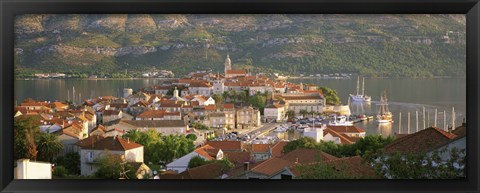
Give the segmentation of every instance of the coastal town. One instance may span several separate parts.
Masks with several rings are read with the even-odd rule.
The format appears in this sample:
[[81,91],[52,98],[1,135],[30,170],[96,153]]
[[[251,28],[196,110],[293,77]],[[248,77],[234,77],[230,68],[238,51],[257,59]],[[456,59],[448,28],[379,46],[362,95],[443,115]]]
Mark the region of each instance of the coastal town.
[[[440,169],[443,164],[454,163],[447,178],[463,178],[465,165],[466,123],[448,128],[429,126],[411,133],[398,133],[387,138],[371,135],[352,123],[375,118],[367,116],[351,116],[349,105],[329,104],[319,85],[290,83],[287,79],[251,73],[244,69],[233,69],[231,59],[227,53],[224,65],[224,72],[192,72],[186,77],[174,79],[161,85],[154,85],[137,90],[123,88],[123,96],[102,96],[86,99],[76,97],[73,89],[71,101],[46,101],[27,99],[15,105],[15,140],[23,139],[16,147],[15,179],[90,178],[136,179],[320,179],[352,178],[381,179],[393,179],[414,178],[396,173],[392,164],[395,157],[419,153],[425,156],[417,159],[428,160],[434,163],[431,169]],[[374,119],[380,123],[392,124],[392,116],[386,105],[386,96],[381,97],[382,112]],[[270,133],[293,132],[299,137],[291,139],[280,139]],[[352,99],[370,101],[369,97],[358,91],[359,79],[357,85],[357,95],[351,95]],[[439,178],[433,174],[427,172],[423,174],[413,173],[421,178]],[[162,76],[170,76],[172,72],[161,72]],[[157,72],[145,76],[158,76]],[[44,76],[66,76],[60,74]]]

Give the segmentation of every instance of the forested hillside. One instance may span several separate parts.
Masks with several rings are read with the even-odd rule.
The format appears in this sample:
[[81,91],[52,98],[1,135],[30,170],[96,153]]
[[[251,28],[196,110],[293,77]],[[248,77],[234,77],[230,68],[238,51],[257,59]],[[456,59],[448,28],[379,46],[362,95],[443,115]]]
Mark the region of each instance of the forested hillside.
[[465,16],[461,15],[129,15],[19,15],[16,20],[15,61],[17,76],[27,76],[37,72],[53,72],[95,74],[108,74],[126,71],[132,73],[146,71],[153,68],[171,70],[178,76],[197,70],[210,70],[222,72],[226,53],[230,54],[234,68],[246,68],[253,72],[277,72],[289,75],[307,74],[358,73],[364,76],[396,76],[419,77],[446,76],[464,76],[466,68]]

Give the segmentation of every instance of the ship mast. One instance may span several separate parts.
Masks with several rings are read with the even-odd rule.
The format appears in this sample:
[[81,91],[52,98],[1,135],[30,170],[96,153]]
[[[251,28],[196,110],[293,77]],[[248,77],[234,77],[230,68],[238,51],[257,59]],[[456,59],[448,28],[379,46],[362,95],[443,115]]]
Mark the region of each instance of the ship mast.
[[362,96],[365,96],[364,92],[365,88],[364,90],[364,85],[365,81],[364,83],[365,78],[363,76],[362,89]]
[[357,90],[356,94],[358,97],[359,93],[359,75],[357,78]]

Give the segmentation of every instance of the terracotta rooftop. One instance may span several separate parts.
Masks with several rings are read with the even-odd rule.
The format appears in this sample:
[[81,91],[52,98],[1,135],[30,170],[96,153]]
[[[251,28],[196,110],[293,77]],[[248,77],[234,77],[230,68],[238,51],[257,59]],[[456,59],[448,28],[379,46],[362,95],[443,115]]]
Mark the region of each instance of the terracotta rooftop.
[[448,142],[448,141],[457,137],[455,134],[449,133],[442,130],[434,127],[430,127],[420,131],[397,139],[390,144],[385,147],[384,149],[386,153],[392,153],[398,151],[402,153],[427,152],[438,146]]
[[285,99],[286,100],[314,100],[323,99],[323,97],[319,95],[307,95],[305,96],[283,96],[281,97]]
[[251,152],[254,153],[268,153],[270,150],[270,146],[272,145],[268,144],[252,144],[252,148]]
[[324,152],[318,150],[312,149],[299,148],[285,154],[285,155],[281,156],[281,158],[289,161],[293,163],[305,164],[312,163],[320,161],[329,161],[334,160],[339,158]]
[[210,111],[212,111],[216,110],[216,106],[214,105],[207,105],[206,107],[205,105],[205,110]]
[[266,160],[260,164],[252,168],[251,171],[256,173],[263,174],[269,176],[270,176],[278,172],[286,167],[291,166],[293,163],[287,160],[274,157],[273,157]]
[[211,146],[215,148],[218,148],[225,152],[226,151],[241,151],[243,150],[243,146],[241,141],[208,141],[206,144]]
[[247,73],[246,70],[227,70],[227,72],[225,73],[230,74],[246,74]]
[[143,146],[132,141],[126,140],[128,139],[123,139],[120,137],[108,137],[98,140],[92,140],[95,142],[86,145],[80,144],[82,143],[78,143],[76,144],[82,148],[82,149],[99,150],[123,151],[125,151],[141,147],[143,147]]
[[104,112],[104,116],[119,115],[121,111],[122,110],[105,110]]
[[217,158],[215,157],[214,157],[208,153],[208,150],[211,149],[217,149],[209,145],[205,145],[203,146],[202,146],[194,150],[194,152],[198,153],[200,155],[205,158],[209,160],[213,160]]
[[455,130],[454,130],[451,132],[459,137],[466,135],[466,125],[461,125],[463,126],[456,127]]
[[341,145],[342,144],[353,144],[354,142],[349,138],[344,135],[341,134],[331,129],[327,128],[325,130],[324,128],[323,135],[326,136],[328,134],[333,135],[331,136],[340,138]]
[[223,175],[222,167],[222,163],[214,162],[216,163],[212,163],[188,169],[180,174],[185,178],[182,179],[217,179],[221,176]]
[[272,156],[275,157],[279,157],[283,155],[283,150],[284,146],[289,142],[286,141],[280,141],[276,143],[272,146]]
[[224,106],[225,109],[234,109],[234,104],[232,103],[225,103]]
[[239,152],[232,152],[226,151],[228,152],[224,152],[224,157],[225,157],[231,162],[236,165],[243,165],[243,163],[251,160],[250,156],[250,152],[243,151]]
[[211,85],[207,82],[193,82],[189,84],[189,87],[212,87],[212,85]]
[[185,127],[186,125],[184,121],[182,120],[121,120],[120,122],[126,123],[136,127],[148,127],[146,128],[155,127]]
[[80,147],[91,147],[92,145],[93,144],[98,141],[104,138],[103,136],[97,135],[92,135],[94,136],[89,136],[89,137],[77,142],[76,145]]
[[149,110],[137,116],[137,118],[163,118],[165,114],[166,111],[164,110]]

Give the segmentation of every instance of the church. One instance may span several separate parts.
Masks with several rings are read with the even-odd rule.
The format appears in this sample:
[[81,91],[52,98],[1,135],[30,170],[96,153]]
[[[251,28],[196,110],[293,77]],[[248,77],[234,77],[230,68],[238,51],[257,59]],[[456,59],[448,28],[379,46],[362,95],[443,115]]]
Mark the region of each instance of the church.
[[229,54],[227,54],[227,57],[225,61],[225,67],[224,72],[225,74],[225,78],[230,78],[242,76],[246,76],[248,75],[246,70],[242,70],[232,69],[232,66],[231,61],[229,57]]

